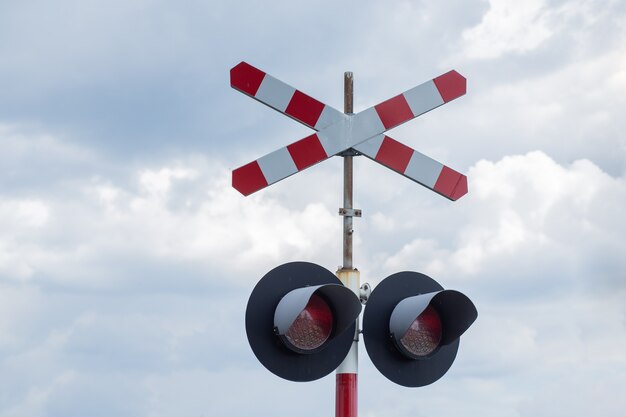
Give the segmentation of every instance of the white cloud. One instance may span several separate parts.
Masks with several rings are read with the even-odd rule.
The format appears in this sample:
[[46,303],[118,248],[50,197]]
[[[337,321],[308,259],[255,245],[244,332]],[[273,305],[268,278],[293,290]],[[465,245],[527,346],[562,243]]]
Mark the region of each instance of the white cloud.
[[0,200],[0,231],[4,232],[0,236],[0,274],[5,274],[12,279],[24,280],[30,278],[34,272],[29,259],[21,256],[20,252],[33,246],[27,241],[37,236],[39,230],[45,226],[49,219],[49,208],[44,201],[32,199],[23,199],[19,200]]
[[551,36],[553,30],[548,23],[544,0],[531,0],[520,2],[512,0],[489,0],[490,8],[479,25],[466,31],[463,36],[466,44],[465,51],[470,58],[487,59],[494,59],[507,52],[522,53],[535,49]]
[[[169,191],[172,185],[172,180],[176,180],[193,179],[198,177],[198,172],[192,170],[181,168],[162,168],[157,171],[146,169],[139,173],[139,183],[143,191],[144,191],[149,195],[158,199],[166,198]],[[107,190],[113,190],[105,188],[105,196],[111,194],[107,194]]]
[[[543,153],[538,151],[522,155],[506,157],[497,162],[480,161],[468,172],[470,193],[465,198],[465,217],[454,220],[456,230],[452,243],[440,242],[416,229],[421,237],[413,239],[386,260],[387,269],[419,267],[425,272],[457,280],[467,280],[471,275],[484,282],[500,274],[509,274],[506,282],[526,281],[538,286],[551,273],[558,273],[561,277],[551,277],[554,286],[566,280],[579,281],[594,287],[616,285],[623,287],[622,278],[626,263],[613,255],[626,252],[626,245],[620,237],[626,233],[626,223],[620,214],[623,203],[626,199],[626,179],[612,177],[587,160],[574,161],[569,167],[560,165]],[[597,271],[593,281],[588,281],[588,273],[593,270]],[[602,269],[596,265],[600,259],[604,259]]]
[[[507,54],[525,54],[539,49],[556,37],[561,36],[576,43],[578,48],[587,48],[591,37],[598,26],[605,26],[608,31],[613,30],[614,18],[613,10],[619,9],[618,1],[598,2],[583,0],[576,0],[553,4],[544,0],[531,0],[523,2],[517,2],[510,0],[488,0],[489,8],[479,24],[464,31],[462,36],[465,55],[471,59],[495,59]],[[613,42],[612,35],[603,40],[609,43]]]
[[569,167],[560,166],[541,152],[533,152],[523,156],[507,157],[496,163],[481,161],[470,172],[471,183],[476,202],[482,206],[472,218],[471,223],[461,234],[461,247],[453,256],[453,260],[466,267],[466,271],[476,273],[475,266],[501,256],[513,256],[522,248],[537,248],[572,251],[564,260],[573,261],[572,255],[580,262],[597,255],[586,252],[589,246],[621,245],[617,236],[626,229],[626,222],[620,220],[619,207],[626,198],[626,179],[610,177],[587,160],[576,161]]
[[12,200],[0,202],[0,218],[3,223],[11,224],[20,228],[35,228],[42,227],[47,221],[49,217],[49,211],[47,206],[42,201],[25,199],[27,200]]
[[[266,271],[282,259],[326,258],[325,250],[340,243],[327,232],[340,227],[337,215],[321,204],[312,202],[301,208],[289,209],[270,196],[258,194],[246,199],[230,187],[230,173],[218,162],[197,157],[186,160],[169,161],[157,166],[140,166],[126,171],[126,178],[104,178],[105,171],[80,179],[73,179],[69,185],[71,198],[65,198],[68,187],[52,178],[47,190],[36,198],[0,200],[0,271],[6,278],[35,279],[41,284],[49,283],[104,288],[121,285],[130,277],[111,262],[111,257],[127,259],[123,262],[186,263],[199,270],[239,270],[242,282],[255,282],[260,271]],[[48,141],[52,154],[63,160],[55,146],[59,141],[55,139]],[[20,146],[38,146],[38,140],[25,140]],[[17,159],[28,160],[28,152],[25,148]],[[63,197],[55,196],[55,188],[64,188]],[[127,282],[137,284],[137,276]]]

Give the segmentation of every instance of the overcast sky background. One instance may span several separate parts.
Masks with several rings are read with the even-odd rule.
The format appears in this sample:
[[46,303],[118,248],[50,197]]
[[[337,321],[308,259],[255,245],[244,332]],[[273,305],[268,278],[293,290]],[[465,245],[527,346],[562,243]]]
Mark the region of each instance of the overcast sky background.
[[468,94],[391,132],[396,139],[468,175],[470,194],[453,203],[361,156],[355,162],[355,206],[365,214],[355,221],[355,265],[372,286],[394,272],[416,270],[468,295],[477,304],[479,319],[462,338],[456,362],[443,378],[429,387],[410,389],[391,384],[372,366],[361,343],[359,410],[361,417],[470,416],[495,417],[626,416],[626,97],[626,2],[615,0],[261,1],[67,0],[0,0],[0,417],[75,416],[331,416],[334,412],[334,374],[307,385],[283,381],[258,364],[245,337],[244,314],[247,299],[257,281],[274,266],[293,260],[313,261],[333,271],[341,264],[341,158],[332,159],[246,198],[230,187],[230,170],[311,133],[308,129],[229,87],[229,68],[244,60],[336,108],[343,108],[343,71],[355,72],[355,111],[359,111],[454,68],[468,79]]

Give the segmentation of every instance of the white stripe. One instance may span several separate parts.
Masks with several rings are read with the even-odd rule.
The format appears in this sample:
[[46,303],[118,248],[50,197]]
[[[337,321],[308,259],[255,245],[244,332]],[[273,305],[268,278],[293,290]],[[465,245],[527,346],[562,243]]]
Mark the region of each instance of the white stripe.
[[387,130],[384,126],[374,107],[371,107],[351,117],[353,119],[352,124],[349,129],[349,147],[351,147],[365,141],[370,138],[386,131]]
[[358,342],[354,341],[351,346],[350,350],[341,364],[337,367],[336,372],[338,374],[358,374]]
[[435,108],[444,104],[444,102],[436,87],[435,83],[432,80],[415,87],[403,93],[404,96],[415,117],[416,117]]
[[404,175],[412,179],[429,188],[433,188],[440,174],[443,167],[443,164],[427,156],[416,151],[414,151],[404,173]]
[[266,74],[255,96],[256,99],[283,113],[284,113],[292,97],[295,92],[294,88],[271,76]]
[[[355,331],[354,340],[348,353],[345,358],[336,370],[337,374],[358,374],[358,346],[359,324],[360,320],[357,317],[357,324]],[[337,276],[345,286],[354,292],[357,297],[360,295],[360,272],[357,270],[347,270],[341,269],[336,272]]]
[[381,134],[370,139],[369,140],[354,146],[354,149],[367,156],[373,159],[375,159],[384,139],[385,135]]
[[265,178],[269,185],[285,178],[299,171],[297,169],[287,148],[285,147],[277,150],[258,159],[257,161]]
[[333,108],[327,105],[325,105],[323,110],[321,114],[314,127],[314,129],[318,131],[338,122],[344,117],[344,114]]
[[[328,157],[333,156],[349,148],[346,144],[347,142],[345,141],[343,136],[334,134],[327,134],[323,132],[318,132],[317,136]],[[335,128],[340,127],[344,124],[339,122],[338,124],[331,126]]]

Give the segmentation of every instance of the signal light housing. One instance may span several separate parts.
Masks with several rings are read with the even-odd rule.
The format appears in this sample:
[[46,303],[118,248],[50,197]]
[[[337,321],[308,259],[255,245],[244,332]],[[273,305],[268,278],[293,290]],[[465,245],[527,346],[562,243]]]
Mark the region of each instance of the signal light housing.
[[446,290],[433,279],[421,273],[406,271],[387,276],[372,292],[367,303],[363,319],[363,333],[366,349],[373,363],[381,373],[393,382],[408,387],[418,387],[433,383],[446,373],[455,359],[459,344],[459,338],[477,318],[477,311],[470,299],[458,291]]
[[[285,307],[285,302],[289,294],[285,296],[277,306],[274,317],[275,331],[281,338],[287,347],[299,353],[307,354],[316,352],[323,348],[325,343],[329,338],[333,329],[334,319],[332,312],[327,302],[319,295],[313,293],[302,310],[298,314],[297,312],[298,308],[292,310],[291,314],[285,314],[281,312]],[[297,313],[296,317],[291,317],[293,313]],[[291,291],[307,290],[306,289],[298,289]]]
[[[390,333],[394,339],[397,347],[406,355],[414,359],[421,359],[427,357],[436,351],[439,347],[442,337],[442,326],[441,319],[438,312],[432,307],[428,305],[406,328],[406,323],[398,323],[399,319],[393,315],[398,312],[399,308],[395,308],[390,319]],[[393,325],[397,329],[392,329]]]
[[357,296],[338,279],[333,273],[318,265],[305,262],[293,262],[278,266],[269,272],[257,283],[249,299],[246,311],[246,331],[251,348],[258,359],[269,371],[282,378],[293,381],[312,381],[327,375],[339,366],[349,351],[355,335],[356,320],[361,311],[361,304]]

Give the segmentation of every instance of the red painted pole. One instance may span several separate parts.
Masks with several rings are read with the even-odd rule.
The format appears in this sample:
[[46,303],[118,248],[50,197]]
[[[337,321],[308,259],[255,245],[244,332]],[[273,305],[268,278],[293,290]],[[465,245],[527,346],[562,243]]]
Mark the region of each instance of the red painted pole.
[[357,406],[358,402],[357,393],[357,374],[348,373],[344,374],[336,374],[336,408],[335,413],[336,417],[357,417]]

